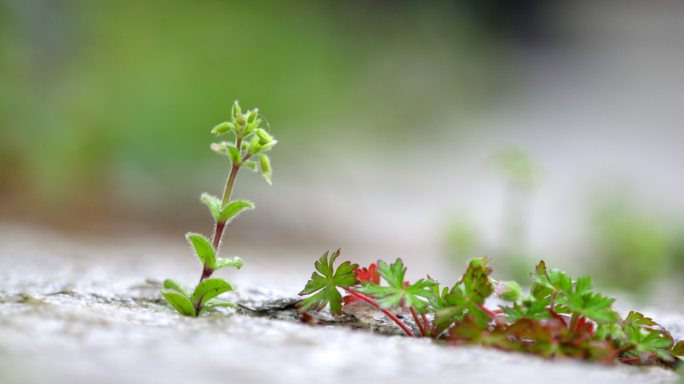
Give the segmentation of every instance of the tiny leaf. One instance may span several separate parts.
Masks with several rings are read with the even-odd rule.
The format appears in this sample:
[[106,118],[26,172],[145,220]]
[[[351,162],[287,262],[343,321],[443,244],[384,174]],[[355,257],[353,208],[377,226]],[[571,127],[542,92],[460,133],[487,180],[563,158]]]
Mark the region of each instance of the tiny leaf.
[[219,258],[216,260],[216,264],[215,269],[218,270],[222,268],[229,267],[233,267],[237,269],[241,269],[243,267],[244,263],[243,259],[239,257],[234,257],[229,259],[225,258]]
[[206,237],[200,234],[196,233],[186,233],[186,238],[190,243],[195,251],[196,254],[204,266],[210,269],[215,269],[216,259],[215,252],[211,243]]
[[199,312],[200,317],[202,315],[209,310],[220,307],[230,308],[234,308],[235,304],[234,303],[218,299],[215,298],[208,301],[203,305]]
[[257,171],[257,166],[256,162],[250,160],[242,163],[241,165],[253,171]]
[[263,154],[260,158],[260,167],[263,175],[268,184],[272,184],[272,170],[270,160],[268,156]]
[[229,222],[238,216],[239,214],[248,209],[253,209],[255,204],[247,200],[234,200],[221,209],[221,211],[217,218],[217,221],[225,222]]
[[162,289],[161,293],[170,305],[180,313],[186,316],[196,317],[195,309],[192,303],[188,297],[179,292],[175,290],[166,289]]
[[182,294],[187,297],[191,296],[190,295],[189,293],[183,286],[171,279],[165,279],[163,283],[163,288],[167,290],[172,290]]
[[231,113],[233,118],[236,119],[241,115],[241,109],[238,100],[235,100],[232,106]]
[[217,220],[220,215],[221,209],[221,200],[214,196],[207,193],[203,193],[200,198],[200,201],[207,206],[213,218]]
[[209,278],[200,283],[195,289],[192,296],[192,301],[201,307],[208,301],[221,294],[233,290],[234,288],[230,283],[220,278]]
[[227,149],[229,157],[234,164],[239,164],[241,160],[241,157],[240,152],[233,144],[227,146]]
[[259,138],[261,142],[261,144],[267,144],[273,142],[274,140],[272,136],[262,128],[256,129],[256,133]]
[[234,124],[230,122],[222,122],[214,127],[211,131],[211,133],[217,136],[218,136],[231,132],[234,128]]

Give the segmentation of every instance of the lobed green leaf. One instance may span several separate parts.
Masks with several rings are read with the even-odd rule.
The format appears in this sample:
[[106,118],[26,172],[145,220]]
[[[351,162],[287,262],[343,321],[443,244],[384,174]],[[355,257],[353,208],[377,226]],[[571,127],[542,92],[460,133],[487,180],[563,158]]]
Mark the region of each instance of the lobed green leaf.
[[347,288],[357,283],[357,279],[354,270],[359,266],[348,261],[343,262],[336,270],[333,264],[340,254],[339,249],[331,254],[328,252],[324,253],[314,264],[316,272],[312,273],[311,277],[299,295],[303,296],[314,294],[304,299],[298,303],[298,308],[300,312],[306,312],[312,310],[318,311],[329,305],[331,314],[341,314],[341,309],[342,297],[337,288]]

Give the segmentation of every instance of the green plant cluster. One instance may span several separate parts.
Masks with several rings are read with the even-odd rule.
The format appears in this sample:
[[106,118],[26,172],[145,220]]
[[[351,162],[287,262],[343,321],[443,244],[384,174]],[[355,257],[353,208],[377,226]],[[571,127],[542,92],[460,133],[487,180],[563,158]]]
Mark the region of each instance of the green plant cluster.
[[[323,309],[329,304],[331,313],[340,314],[344,305],[359,301],[368,303],[382,311],[410,336],[431,337],[453,345],[475,344],[510,351],[524,352],[550,358],[565,357],[596,361],[644,365],[653,364],[674,367],[684,354],[684,341],[676,342],[668,331],[651,319],[638,312],[631,312],[623,319],[613,308],[614,299],[593,291],[591,278],[587,276],[574,279],[558,269],[548,269],[542,260],[531,275],[531,287],[528,294],[523,294],[519,284],[515,282],[504,282],[493,279],[486,259],[472,259],[460,280],[450,287],[441,287],[438,282],[428,277],[411,283],[405,280],[406,268],[400,258],[390,264],[381,261],[366,268],[360,268],[347,260],[336,269],[333,264],[339,253],[339,249],[330,258],[326,252],[315,264],[316,270],[300,295],[307,296],[298,305],[300,312]],[[495,297],[502,303],[496,310],[485,307],[488,299]],[[413,324],[401,319],[403,313],[410,314]],[[342,298],[340,290],[349,295]]]
[[261,125],[262,121],[256,108],[243,113],[239,104],[236,100],[230,111],[230,120],[216,125],[210,132],[216,136],[226,136],[229,140],[212,143],[210,148],[218,154],[229,156],[230,172],[227,180],[222,199],[206,193],[201,194],[200,199],[208,208],[215,222],[213,238],[211,240],[200,233],[189,233],[185,236],[202,265],[202,272],[199,282],[192,291],[170,279],[164,281],[161,293],[171,306],[184,315],[194,317],[199,316],[211,308],[222,307],[232,307],[233,303],[219,299],[218,296],[234,289],[233,285],[221,278],[211,277],[215,271],[228,267],[239,269],[243,266],[243,261],[240,257],[225,258],[219,257],[219,249],[225,227],[241,213],[255,207],[252,202],[240,199],[230,200],[239,171],[244,167],[255,171],[259,170],[268,183],[272,183],[272,171],[270,159],[267,154],[277,142]]

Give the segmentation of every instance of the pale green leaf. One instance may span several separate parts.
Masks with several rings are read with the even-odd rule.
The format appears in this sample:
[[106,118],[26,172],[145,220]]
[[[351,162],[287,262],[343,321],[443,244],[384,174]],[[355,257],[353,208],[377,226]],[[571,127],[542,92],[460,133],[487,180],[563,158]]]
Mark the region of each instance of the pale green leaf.
[[215,269],[218,270],[222,268],[229,267],[233,267],[237,269],[241,269],[243,267],[244,263],[243,259],[239,257],[235,257],[231,258],[219,258],[217,259]]
[[221,200],[214,196],[207,193],[203,193],[200,198],[200,201],[208,207],[213,218],[217,220],[220,215],[221,209]]
[[231,132],[234,128],[234,124],[230,122],[222,122],[214,127],[211,131],[211,133],[217,136],[218,136]]
[[195,309],[190,299],[181,293],[175,290],[166,289],[162,289],[161,293],[170,305],[180,313],[186,316],[196,317]]
[[163,288],[167,290],[172,290],[180,293],[188,297],[190,296],[190,293],[181,285],[175,281],[171,279],[165,279],[163,283]]
[[208,268],[213,270],[215,268],[216,260],[215,252],[211,243],[209,239],[202,235],[197,233],[186,233],[186,238],[190,243],[195,251],[196,254],[204,266]]
[[268,156],[263,154],[260,158],[260,165],[261,171],[264,177],[268,184],[272,184],[272,170],[270,160]]
[[229,222],[235,218],[241,213],[246,210],[254,208],[254,203],[247,200],[236,200],[232,201],[224,207],[222,209],[218,217],[217,216],[217,221],[224,222]]
[[223,293],[234,290],[234,287],[230,283],[220,278],[209,278],[200,283],[195,289],[192,296],[192,302],[199,304],[200,307],[213,298]]
[[229,157],[234,164],[239,164],[241,160],[241,157],[240,152],[235,146],[231,144],[232,145],[227,146],[227,149]]
[[199,316],[203,315],[203,314],[212,309],[221,307],[228,308],[233,308],[236,306],[234,303],[218,299],[215,298],[206,302],[202,307],[199,312]]

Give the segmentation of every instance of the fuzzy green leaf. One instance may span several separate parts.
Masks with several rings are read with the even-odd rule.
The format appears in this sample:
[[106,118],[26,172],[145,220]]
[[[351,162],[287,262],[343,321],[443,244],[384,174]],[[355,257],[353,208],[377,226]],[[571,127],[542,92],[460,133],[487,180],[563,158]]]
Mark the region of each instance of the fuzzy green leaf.
[[210,146],[211,150],[212,150],[218,154],[225,155],[229,155],[229,148],[234,148],[234,145],[228,142],[224,141],[222,142],[216,143],[212,143]]
[[226,146],[228,153],[230,159],[233,164],[240,164],[241,160],[241,157],[240,152],[233,144]]
[[192,296],[192,302],[200,305],[200,307],[213,298],[223,293],[234,290],[234,287],[230,283],[220,278],[209,278],[200,283],[195,289]]
[[260,128],[256,130],[256,137],[257,135],[260,140],[261,145],[262,144],[266,144],[270,143],[274,141],[274,139],[268,132],[263,129]]
[[247,200],[234,200],[221,209],[220,213],[216,219],[222,222],[229,222],[236,218],[239,214],[248,209],[253,209],[255,204]]
[[180,313],[186,316],[195,317],[196,315],[195,309],[192,303],[188,297],[179,292],[175,290],[167,289],[162,289],[161,293],[170,305]]
[[215,252],[211,243],[209,239],[202,235],[197,233],[186,233],[186,238],[192,246],[197,256],[204,266],[210,269],[215,269],[216,259]]
[[302,312],[313,310],[319,311],[329,305],[331,314],[340,314],[342,298],[337,288],[347,288],[355,284],[357,280],[354,270],[359,267],[357,264],[353,264],[348,261],[343,262],[336,270],[334,267],[334,262],[339,256],[340,252],[339,248],[329,256],[329,252],[327,252],[316,261],[314,266],[317,272],[312,273],[311,277],[304,289],[298,294],[302,296],[314,294],[298,302],[298,309]]
[[234,308],[236,305],[233,303],[215,298],[206,302],[202,307],[199,312],[198,316],[200,316],[212,309],[221,307],[228,308]]
[[217,220],[220,215],[221,211],[221,200],[214,196],[207,193],[203,193],[200,198],[200,201],[207,206],[213,218]]
[[163,283],[163,289],[176,291],[177,292],[182,294],[187,297],[191,296],[190,295],[189,291],[181,285],[178,283],[171,279],[165,279]]
[[218,136],[228,133],[234,130],[234,124],[230,122],[222,122],[214,127],[211,131],[212,134]]
[[255,172],[257,171],[257,166],[256,162],[250,160],[248,161],[244,161],[241,165]]
[[231,113],[233,119],[237,119],[241,114],[241,108],[238,100],[235,100],[232,106]]
[[261,146],[259,137],[255,135],[252,139],[249,144],[248,151],[251,156],[260,152]]
[[260,158],[260,168],[264,178],[267,182],[268,184],[272,184],[272,170],[270,160],[268,156],[263,154]]
[[225,258],[217,258],[215,268],[217,270],[227,267],[233,267],[237,269],[241,269],[243,267],[244,263],[243,259],[239,257],[234,257],[229,259]]

